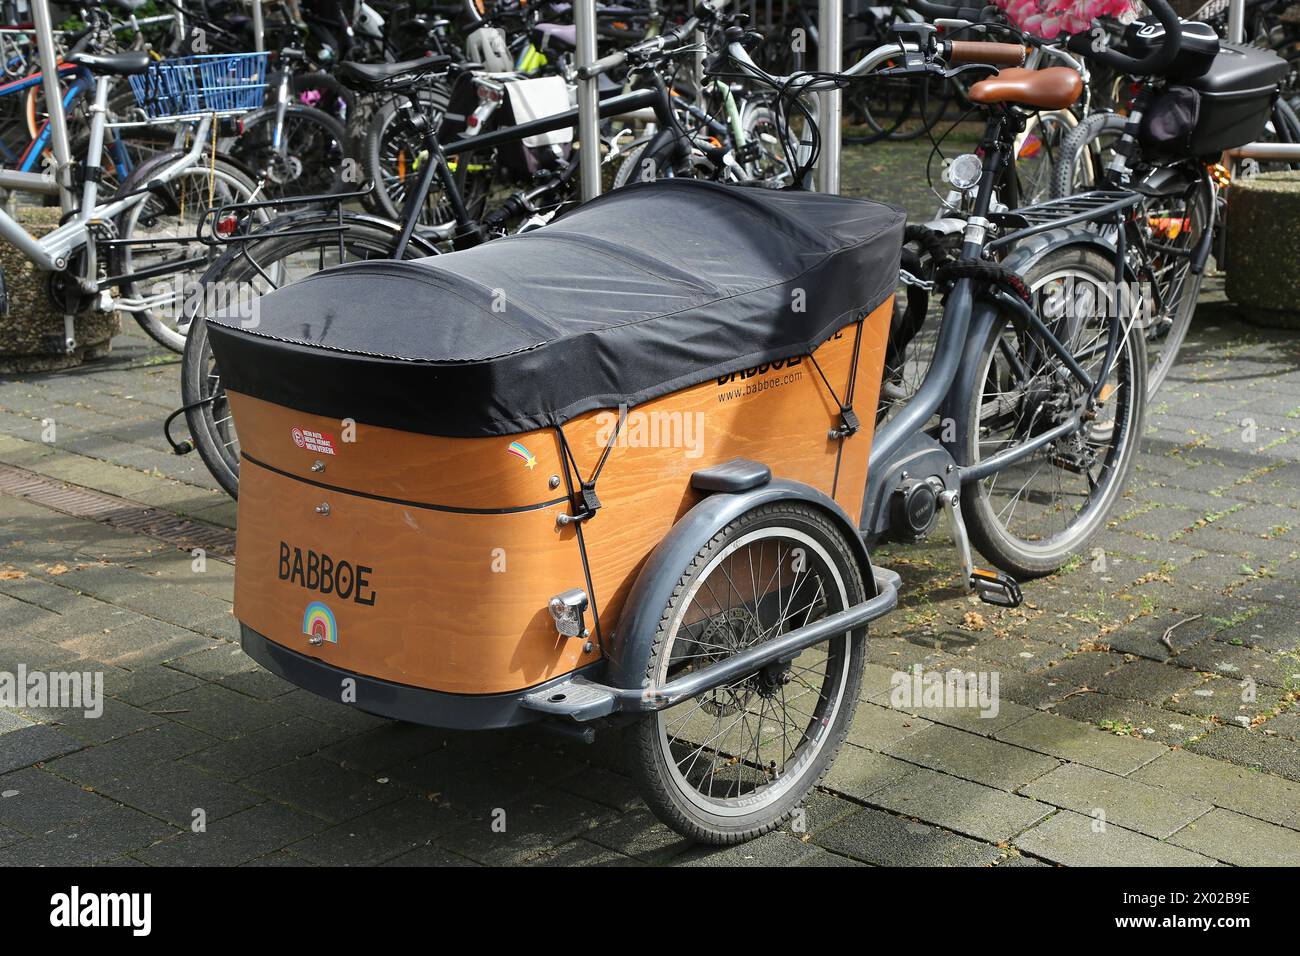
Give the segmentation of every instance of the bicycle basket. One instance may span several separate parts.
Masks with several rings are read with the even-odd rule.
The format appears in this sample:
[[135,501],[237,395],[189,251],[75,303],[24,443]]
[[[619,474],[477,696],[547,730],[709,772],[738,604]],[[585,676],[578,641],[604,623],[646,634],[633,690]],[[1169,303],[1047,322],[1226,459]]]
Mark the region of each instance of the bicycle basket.
[[157,118],[209,112],[245,111],[260,108],[265,98],[267,53],[243,53],[239,54],[199,55],[172,58],[150,65],[146,74],[129,76],[134,97],[150,118]]

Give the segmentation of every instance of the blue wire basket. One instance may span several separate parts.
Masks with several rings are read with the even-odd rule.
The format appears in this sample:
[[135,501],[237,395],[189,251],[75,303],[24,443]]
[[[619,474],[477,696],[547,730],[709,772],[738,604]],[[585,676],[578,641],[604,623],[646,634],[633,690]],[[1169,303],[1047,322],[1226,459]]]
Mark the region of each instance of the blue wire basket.
[[266,92],[266,73],[268,53],[178,56],[150,65],[146,74],[129,76],[132,90],[137,101],[151,119],[199,113],[243,111],[261,108]]

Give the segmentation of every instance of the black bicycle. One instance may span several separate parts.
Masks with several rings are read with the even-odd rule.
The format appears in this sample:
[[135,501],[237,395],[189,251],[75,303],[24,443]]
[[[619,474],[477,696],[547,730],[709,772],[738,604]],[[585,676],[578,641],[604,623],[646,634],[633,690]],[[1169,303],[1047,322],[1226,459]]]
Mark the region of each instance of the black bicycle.
[[[1171,370],[1188,331],[1225,207],[1223,189],[1231,175],[1219,162],[1224,152],[1268,135],[1283,143],[1300,143],[1300,121],[1280,91],[1289,74],[1288,61],[1257,47],[1223,43],[1210,25],[1193,21],[1165,22],[1145,16],[1125,28],[1118,49],[1075,43],[1079,55],[1099,59],[1140,81],[1128,115],[1102,111],[1086,117],[1062,142],[1052,184],[1052,196],[1061,199],[1096,190],[1137,191],[1144,198],[1125,228],[1131,273],[1142,288],[1149,366],[1147,379],[1148,395],[1153,396]],[[1177,52],[1171,56],[1159,53],[1169,37],[1177,38]]]

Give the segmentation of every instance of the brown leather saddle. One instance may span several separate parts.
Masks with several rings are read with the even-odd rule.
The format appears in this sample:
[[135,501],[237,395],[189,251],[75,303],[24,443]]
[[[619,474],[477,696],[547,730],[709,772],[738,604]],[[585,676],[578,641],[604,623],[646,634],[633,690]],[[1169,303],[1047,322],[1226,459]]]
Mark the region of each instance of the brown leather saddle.
[[970,89],[969,97],[972,102],[983,104],[1010,103],[1052,110],[1069,108],[1080,96],[1084,87],[1079,73],[1069,67],[1050,67],[1036,70],[1017,68],[1002,69],[998,74],[976,82]]

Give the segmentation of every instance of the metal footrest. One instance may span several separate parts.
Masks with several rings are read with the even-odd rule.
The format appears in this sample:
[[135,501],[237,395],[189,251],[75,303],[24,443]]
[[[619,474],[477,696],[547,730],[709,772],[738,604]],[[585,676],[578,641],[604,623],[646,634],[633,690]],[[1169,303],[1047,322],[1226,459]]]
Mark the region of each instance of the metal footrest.
[[616,695],[609,689],[589,682],[580,677],[575,677],[525,695],[520,702],[524,708],[556,716],[566,716],[575,720],[584,721],[606,716],[617,708],[618,702]]

